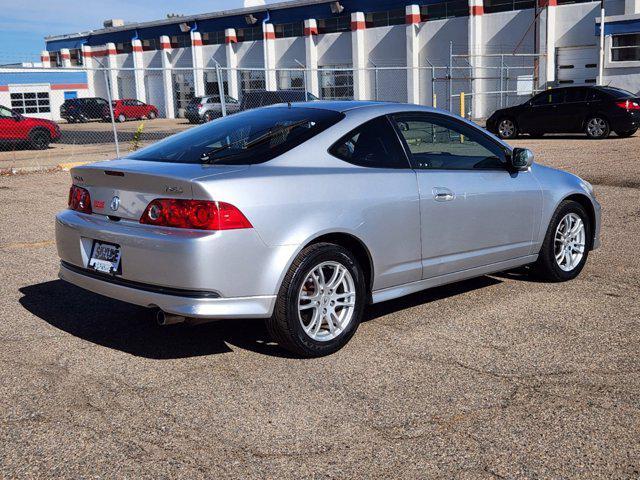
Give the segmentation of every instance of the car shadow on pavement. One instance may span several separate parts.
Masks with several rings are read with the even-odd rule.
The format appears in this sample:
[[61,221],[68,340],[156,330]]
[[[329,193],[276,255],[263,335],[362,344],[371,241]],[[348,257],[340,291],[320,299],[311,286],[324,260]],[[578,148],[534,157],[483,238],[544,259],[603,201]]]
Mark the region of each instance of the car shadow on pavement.
[[[102,346],[145,358],[161,360],[193,357],[233,352],[232,346],[270,356],[293,358],[291,354],[272,341],[262,320],[250,319],[221,320],[209,323],[196,325],[179,324],[162,327],[156,324],[153,310],[110,299],[87,291],[60,280],[55,280],[19,288],[22,295],[19,302],[25,309],[54,327],[80,338]],[[373,305],[366,309],[363,321],[369,321],[402,310],[501,283],[498,279],[485,276],[427,290],[393,300]]]
[[223,320],[197,325],[173,325],[161,327],[156,324],[154,310],[129,304],[91,293],[60,280],[55,280],[20,288],[22,295],[19,301],[24,308],[51,325],[72,335],[105,347],[122,351],[137,356],[160,360],[192,357],[232,352],[230,345],[272,356],[291,357],[287,352],[271,341],[263,321],[251,319]]

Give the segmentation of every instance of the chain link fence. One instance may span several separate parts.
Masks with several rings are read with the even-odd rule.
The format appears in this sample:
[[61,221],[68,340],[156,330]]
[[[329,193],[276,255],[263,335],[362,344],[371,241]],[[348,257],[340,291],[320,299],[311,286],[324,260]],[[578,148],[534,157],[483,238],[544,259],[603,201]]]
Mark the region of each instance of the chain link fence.
[[415,69],[398,66],[381,66],[358,69],[341,66],[325,66],[317,69],[295,68],[268,70],[261,68],[229,68],[218,66],[196,70],[189,67],[135,69],[131,67],[90,69],[78,67],[54,68],[0,67],[0,172],[16,167],[34,169],[121,157],[131,151],[201,123],[249,109],[272,104],[317,100],[368,100],[417,103],[448,110],[474,119],[485,118],[496,109],[524,102],[537,90],[537,59],[532,56],[504,54],[479,56],[451,55],[448,66],[427,64]]

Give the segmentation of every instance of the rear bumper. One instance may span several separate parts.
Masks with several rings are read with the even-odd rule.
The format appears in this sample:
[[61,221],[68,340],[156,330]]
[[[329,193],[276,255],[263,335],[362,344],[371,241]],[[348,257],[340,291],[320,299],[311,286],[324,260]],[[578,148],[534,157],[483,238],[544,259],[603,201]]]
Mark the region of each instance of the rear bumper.
[[92,292],[129,303],[147,307],[156,307],[166,312],[187,317],[213,319],[246,318],[267,318],[271,316],[277,296],[262,296],[227,298],[196,297],[197,292],[189,292],[189,296],[180,296],[180,292],[176,290],[171,293],[161,293],[163,289],[152,285],[127,286],[111,281],[110,277],[99,278],[97,275],[83,269],[74,267],[63,262],[60,267],[59,277],[63,280]]
[[[56,239],[58,254],[63,263],[60,270],[61,278],[90,291],[127,302],[145,306],[157,306],[170,313],[201,318],[270,317],[283,274],[296,250],[296,246],[267,246],[254,229],[232,230],[212,232],[156,227],[123,220],[115,222],[97,214],[88,215],[66,209],[56,216]],[[114,277],[99,275],[87,269],[94,240],[120,245],[121,252],[120,273]]]

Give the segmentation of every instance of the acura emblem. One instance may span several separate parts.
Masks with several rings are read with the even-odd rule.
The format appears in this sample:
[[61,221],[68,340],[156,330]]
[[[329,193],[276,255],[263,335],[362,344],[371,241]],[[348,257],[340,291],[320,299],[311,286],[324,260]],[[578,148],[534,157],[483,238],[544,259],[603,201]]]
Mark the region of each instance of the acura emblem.
[[110,209],[113,211],[117,211],[119,207],[120,203],[120,200],[118,196],[114,196],[111,201],[110,205]]

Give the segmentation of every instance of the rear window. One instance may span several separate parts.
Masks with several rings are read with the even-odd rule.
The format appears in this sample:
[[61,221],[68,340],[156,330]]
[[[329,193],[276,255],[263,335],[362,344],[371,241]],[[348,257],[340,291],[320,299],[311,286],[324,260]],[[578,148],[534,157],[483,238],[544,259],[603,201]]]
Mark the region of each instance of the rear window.
[[170,137],[138,151],[128,157],[133,159],[177,163],[255,164],[265,162],[301,144],[342,119],[344,115],[335,111],[307,108],[274,107],[268,109],[250,110],[225,117]]

